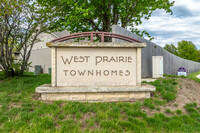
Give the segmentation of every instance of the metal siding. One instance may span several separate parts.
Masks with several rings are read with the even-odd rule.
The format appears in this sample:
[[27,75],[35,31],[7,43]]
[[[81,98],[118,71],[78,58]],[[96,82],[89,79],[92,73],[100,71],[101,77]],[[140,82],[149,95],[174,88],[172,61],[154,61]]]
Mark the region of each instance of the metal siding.
[[[129,31],[117,25],[113,25],[112,28],[112,33],[120,34],[128,36],[143,42],[146,42],[147,46],[146,48],[142,48],[142,77],[152,77],[152,56],[163,56],[164,72],[164,74],[173,74],[173,75],[177,74],[178,68],[180,67],[184,67],[189,70],[189,73],[200,71],[200,63],[184,59],[181,58],[172,54],[165,50],[161,47],[145,39],[140,37]],[[113,39],[113,42],[122,42],[121,40],[117,39]],[[155,47],[156,45],[156,49]]]

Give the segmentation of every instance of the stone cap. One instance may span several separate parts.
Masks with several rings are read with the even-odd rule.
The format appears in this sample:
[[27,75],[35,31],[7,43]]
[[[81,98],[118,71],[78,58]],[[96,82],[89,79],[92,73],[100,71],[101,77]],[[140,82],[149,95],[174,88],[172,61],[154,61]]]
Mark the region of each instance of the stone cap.
[[147,84],[143,84],[140,86],[74,86],[58,87],[53,87],[49,84],[45,84],[45,85],[40,86],[36,88],[36,92],[39,93],[67,93],[84,92],[99,92],[97,93],[106,92],[144,92],[142,91],[147,92],[155,91],[155,86],[154,86]]
[[128,47],[135,48],[142,48],[146,47],[146,43],[140,43],[134,42],[136,43],[131,43],[127,42],[127,43],[118,42],[112,43],[114,42],[48,42],[47,41],[46,46],[51,47],[83,47],[81,48],[88,47],[106,48],[105,47],[111,48],[115,47],[113,48],[124,48],[122,47],[126,48]]

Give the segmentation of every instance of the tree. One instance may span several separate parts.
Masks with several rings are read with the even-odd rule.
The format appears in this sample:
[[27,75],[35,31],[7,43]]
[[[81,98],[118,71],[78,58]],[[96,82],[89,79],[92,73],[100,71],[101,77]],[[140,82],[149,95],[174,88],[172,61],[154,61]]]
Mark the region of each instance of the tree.
[[[47,29],[45,27],[47,20],[44,14],[40,14],[38,13],[39,9],[34,1],[35,0],[0,0],[0,54],[0,65],[3,70],[4,71],[6,76],[10,76],[12,77],[16,75],[23,75],[23,74],[29,63],[28,61],[34,44],[37,40],[38,35]],[[21,53],[20,54],[22,58],[18,61],[14,59],[13,52],[17,51]]]
[[178,49],[176,48],[177,47],[172,44],[166,44],[164,48],[166,50],[171,53],[175,55],[178,55]]
[[200,50],[198,50],[199,56],[198,55],[199,59],[198,62],[200,62]]
[[37,0],[40,5],[43,6],[42,12],[46,12],[49,16],[53,17],[50,26],[50,30],[57,30],[57,29],[61,30],[66,29],[71,32],[98,31],[111,32],[111,25],[117,24],[125,28],[129,28],[131,31],[142,36],[145,32],[145,34],[149,35],[145,30],[140,34],[139,30],[135,28],[135,26],[141,24],[143,18],[148,20],[156,9],[163,9],[167,12],[172,13],[169,7],[173,6],[174,2],[169,2],[169,0]]
[[173,54],[185,59],[196,61],[200,61],[200,51],[198,50],[197,49],[195,45],[190,41],[187,41],[183,40],[179,42],[178,43],[177,47],[176,47],[172,44],[168,45],[170,44],[166,44],[164,48],[164,49]]
[[190,41],[187,41],[183,40],[179,42],[178,41],[178,45],[177,47],[179,55],[178,53],[178,55],[183,58],[186,59],[195,61],[199,61],[199,53],[195,45]]

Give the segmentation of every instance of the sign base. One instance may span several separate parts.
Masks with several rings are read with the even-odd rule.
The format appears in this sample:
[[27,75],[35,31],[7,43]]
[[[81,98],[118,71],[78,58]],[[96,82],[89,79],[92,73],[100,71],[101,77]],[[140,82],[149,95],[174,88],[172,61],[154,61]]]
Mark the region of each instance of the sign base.
[[99,86],[93,87],[95,86],[89,87],[83,87],[85,86],[79,87],[51,87],[51,85],[47,84],[36,88],[36,93],[40,93],[41,95],[40,99],[42,100],[49,101],[63,100],[68,101],[72,101],[91,102],[106,102],[125,101],[133,101],[137,99],[150,98],[150,92],[155,91],[155,87],[147,84],[143,84],[140,86]]

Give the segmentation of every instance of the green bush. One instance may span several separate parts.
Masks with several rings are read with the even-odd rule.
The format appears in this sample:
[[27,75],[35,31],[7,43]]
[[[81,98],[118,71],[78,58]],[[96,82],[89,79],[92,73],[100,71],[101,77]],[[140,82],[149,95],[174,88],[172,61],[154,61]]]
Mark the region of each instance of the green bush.
[[176,110],[176,112],[178,115],[182,114],[182,111],[180,110]]
[[154,108],[155,110],[155,106],[152,99],[145,99],[144,103],[142,104],[147,107],[148,107],[153,110]]
[[176,86],[178,83],[177,84],[176,79],[168,78],[162,78],[153,82],[149,82],[149,84],[156,86],[156,92],[154,92],[160,94],[162,98],[168,101],[173,101],[176,97],[177,89],[176,91]]

